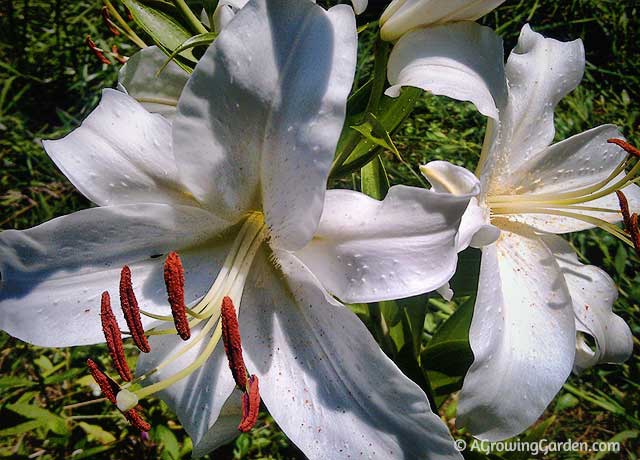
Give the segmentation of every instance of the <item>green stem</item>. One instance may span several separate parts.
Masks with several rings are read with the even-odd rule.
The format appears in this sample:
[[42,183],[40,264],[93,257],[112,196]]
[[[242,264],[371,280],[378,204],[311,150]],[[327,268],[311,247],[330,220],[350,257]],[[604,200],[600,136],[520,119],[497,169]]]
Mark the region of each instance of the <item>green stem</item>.
[[205,33],[209,32],[199,19],[195,15],[186,3],[185,0],[174,0],[175,5],[180,11],[185,19],[197,33]]
[[121,26],[130,40],[135,43],[138,47],[143,48],[147,47],[146,43],[139,37],[122,17],[117,10],[109,0],[104,0],[104,4],[108,7],[109,12],[116,20]]

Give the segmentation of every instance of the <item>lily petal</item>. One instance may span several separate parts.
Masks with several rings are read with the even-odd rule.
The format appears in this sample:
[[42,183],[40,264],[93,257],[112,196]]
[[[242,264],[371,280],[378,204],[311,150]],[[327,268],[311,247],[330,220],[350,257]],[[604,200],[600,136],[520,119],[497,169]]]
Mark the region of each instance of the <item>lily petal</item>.
[[369,302],[401,298],[435,290],[447,282],[455,272],[457,261],[456,235],[460,220],[472,195],[478,193],[477,186],[466,194],[457,196],[452,194],[399,185],[391,187],[383,202],[376,200],[361,193],[348,190],[331,190],[327,192],[323,214],[317,233],[308,245],[295,254],[310,269],[328,291],[346,303]]
[[200,60],[183,92],[178,108],[178,115],[173,125],[174,148],[181,173],[196,197],[232,221],[248,210],[263,207],[271,232],[272,244],[289,249],[301,247],[312,237],[320,217],[329,169],[344,120],[346,101],[355,70],[356,48],[356,28],[352,8],[342,5],[327,11],[309,1],[253,0],[241,9]]
[[562,386],[572,369],[575,353],[575,329],[572,302],[561,270],[552,253],[533,231],[523,226],[505,226],[497,243],[483,249],[478,292],[469,338],[474,357],[474,361],[465,378],[459,401],[457,423],[468,428],[474,436],[490,441],[505,439],[521,432],[534,423]]
[[100,104],[84,121],[81,126],[60,140],[43,141],[44,148],[54,162],[77,189],[90,200],[101,206],[147,202],[152,203],[168,203],[193,205],[195,202],[178,180],[175,162],[171,147],[171,125],[164,117],[150,113],[131,97],[119,91],[104,89]]
[[498,119],[498,108],[506,98],[507,91],[504,70],[504,56],[502,40],[492,29],[472,22],[459,23],[416,30],[403,36],[394,47],[390,56],[387,70],[388,79],[392,86],[386,90],[385,94],[394,97],[398,96],[402,86],[414,86],[438,95],[443,95],[459,100],[472,102],[482,114],[495,119]]
[[[103,342],[104,338],[99,319],[100,295],[104,290],[118,291],[120,271],[123,265],[129,265],[133,273],[134,288],[142,308],[164,314],[168,312],[162,269],[163,255],[172,250],[180,250],[187,276],[186,299],[190,301],[199,298],[210,285],[215,275],[214,269],[222,265],[224,241],[208,241],[228,225],[206,211],[191,207],[147,204],[92,208],[61,217],[24,231],[8,230],[0,233],[0,328],[20,339],[40,346],[61,346],[80,345]],[[114,309],[121,325],[125,324],[118,309]],[[150,323],[143,317],[143,325]]]
[[394,0],[383,13],[380,20],[381,28],[381,39],[388,41],[396,41],[403,35],[414,28],[430,26],[447,22],[468,21],[475,21],[500,5],[505,0],[450,0],[445,2],[441,0]]
[[633,349],[633,337],[629,327],[622,318],[612,312],[613,305],[618,296],[618,291],[613,281],[606,272],[597,267],[580,263],[576,254],[565,240],[559,237],[551,235],[543,235],[543,240],[553,253],[564,274],[572,298],[576,322],[577,331],[591,335],[595,341],[595,350],[582,346],[584,342],[578,340],[574,371],[579,372],[600,362],[621,363],[629,358]]
[[[459,196],[470,194],[478,194],[479,188],[479,180],[474,174],[464,168],[445,161],[433,161],[425,165],[420,165],[420,171],[432,186],[432,190],[441,193],[449,193]],[[487,208],[479,205],[478,198],[473,195],[460,223],[457,243],[458,253],[468,247],[480,248],[493,243],[498,239],[500,232],[498,228],[490,224],[490,218]]]
[[169,62],[163,70],[158,74],[168,57],[158,46],[149,46],[132,55],[119,72],[119,87],[132,97],[142,104],[144,108],[153,113],[158,113],[170,119],[174,118],[179,97],[188,79],[188,74],[173,61]]
[[259,377],[261,397],[275,420],[310,460],[324,459],[328,456],[352,457],[461,459],[445,424],[430,410],[427,398],[417,385],[402,374],[391,360],[387,358],[361,322],[355,315],[324,292],[311,272],[290,253],[278,250],[275,254],[283,273],[278,273],[265,261],[255,260],[254,269],[260,267],[259,281],[254,289],[246,288],[240,318],[247,366]]
[[[577,135],[546,148],[504,180],[508,187],[517,192],[512,203],[517,203],[518,194],[530,199],[539,194],[550,194],[568,192],[584,189],[607,179],[614,170],[626,156],[626,152],[615,144],[607,143],[607,139],[623,137],[614,125],[604,125]],[[593,224],[580,220],[548,214],[518,214],[514,219],[532,226],[541,231],[555,233],[565,233],[593,228]],[[619,202],[614,192],[604,197],[581,204],[585,206],[615,211],[619,210]],[[591,216],[612,223],[621,221],[621,214],[617,212],[585,211],[578,209],[569,209],[572,213]],[[623,189],[633,213],[640,210],[640,187],[632,184]],[[609,183],[613,184],[623,178],[624,174],[620,174]]]
[[[158,397],[165,401],[175,413],[194,443],[194,457],[202,456],[237,437],[239,433],[237,427],[241,419],[241,394],[238,390],[234,392],[235,383],[230,371],[222,343],[218,343],[214,352],[204,365],[186,377],[158,393]],[[151,352],[147,354],[141,354],[138,360],[136,371],[138,376],[151,371],[163,361],[177,353],[196,339],[202,328],[192,329],[192,337],[185,343],[177,335],[155,336],[150,338]],[[145,382],[152,384],[169,377],[191,364],[207,345],[207,340],[203,340],[174,361],[152,374]]]
[[[585,65],[585,56],[582,41],[562,42],[541,35],[532,31],[528,24],[522,29],[517,45],[509,57],[505,68],[509,89],[506,107],[497,106],[500,111],[500,140],[493,147],[489,154],[491,158],[484,164],[485,169],[494,169],[493,174],[496,180],[505,180],[514,171],[518,171],[537,153],[551,144],[555,134],[554,121],[554,110],[558,102],[578,85],[582,78]],[[494,185],[500,188],[501,182]]]

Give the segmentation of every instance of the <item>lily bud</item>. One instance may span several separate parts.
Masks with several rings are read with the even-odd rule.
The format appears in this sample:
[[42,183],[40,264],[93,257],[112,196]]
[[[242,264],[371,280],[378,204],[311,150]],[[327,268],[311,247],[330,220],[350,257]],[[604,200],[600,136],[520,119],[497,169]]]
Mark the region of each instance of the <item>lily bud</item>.
[[500,5],[505,0],[483,0],[479,1],[465,0],[394,0],[383,13],[380,19],[381,31],[381,38],[386,41],[396,41],[409,31],[416,28],[442,24],[450,22],[465,21],[475,21]]

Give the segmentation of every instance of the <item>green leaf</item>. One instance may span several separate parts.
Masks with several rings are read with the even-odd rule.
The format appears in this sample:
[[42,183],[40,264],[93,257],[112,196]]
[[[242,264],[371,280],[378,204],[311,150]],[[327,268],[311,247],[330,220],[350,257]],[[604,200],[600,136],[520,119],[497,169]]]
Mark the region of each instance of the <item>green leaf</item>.
[[426,372],[432,387],[437,406],[441,404],[447,398],[449,394],[460,389],[462,385],[462,381],[473,360],[473,354],[469,344],[468,337],[475,300],[473,296],[457,309],[439,328],[421,355],[421,363]]
[[7,404],[6,408],[26,418],[33,419],[39,421],[41,425],[46,425],[46,427],[55,433],[61,435],[67,435],[69,432],[64,419],[38,406],[24,403]]
[[[340,140],[336,158],[332,167],[331,178],[337,178],[355,172],[373,158],[375,151],[380,146],[352,129],[345,129]],[[419,97],[422,93],[421,89],[410,87],[402,89],[400,96],[396,98],[382,97],[377,118],[387,133],[393,133],[411,112]],[[361,137],[359,141],[357,137]]]
[[[143,2],[136,0],[122,0],[123,4],[128,8],[135,21],[154,41],[159,47],[169,54],[189,39],[192,35],[190,31],[177,19],[180,15],[177,9],[174,12],[171,4],[166,4],[162,2]],[[186,51],[180,56],[194,63],[198,62],[190,51]],[[167,15],[167,11],[173,12]]]
[[473,248],[469,248],[458,254],[458,261],[456,273],[450,281],[450,285],[453,290],[456,297],[465,296],[476,296],[477,288],[479,277],[481,256],[482,254],[481,250]]
[[199,46],[207,46],[211,44],[216,38],[217,34],[213,32],[208,32],[191,37],[181,44],[169,55],[167,59],[163,64],[158,73],[161,73],[167,65],[181,53]]
[[162,444],[163,447],[162,456],[168,460],[176,460],[180,459],[180,445],[174,433],[167,427],[163,425],[158,425],[152,430],[154,440]]
[[386,171],[379,155],[361,169],[361,192],[378,200],[383,200],[390,186]]
[[0,377],[0,389],[12,388],[19,387],[25,387],[34,385],[34,382],[26,378],[14,376],[7,376],[3,377]]
[[398,159],[402,161],[400,154],[393,142],[388,131],[385,127],[375,115],[368,112],[366,121],[360,125],[352,126],[351,128],[358,132],[372,143],[392,152]]
[[572,408],[577,406],[580,402],[578,398],[573,395],[569,393],[565,393],[557,399],[557,401],[555,405],[554,412],[558,413]]
[[103,444],[109,444],[117,441],[115,436],[98,425],[94,425],[83,422],[79,422],[78,425],[84,430],[88,437],[90,441],[94,441]]
[[11,436],[15,436],[24,433],[29,432],[37,428],[39,428],[45,423],[39,420],[33,420],[31,421],[25,422],[15,426],[0,430],[0,437]]

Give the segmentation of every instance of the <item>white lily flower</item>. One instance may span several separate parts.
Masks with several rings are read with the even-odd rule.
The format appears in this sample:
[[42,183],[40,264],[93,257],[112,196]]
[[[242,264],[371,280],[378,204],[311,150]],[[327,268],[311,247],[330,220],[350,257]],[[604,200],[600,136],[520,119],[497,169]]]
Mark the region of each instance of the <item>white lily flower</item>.
[[175,117],[177,104],[182,91],[188,80],[189,75],[173,61],[169,62],[163,69],[162,67],[168,58],[162,50],[156,46],[149,46],[133,54],[119,72],[118,88],[138,101],[148,112],[160,114],[171,120]]
[[393,0],[385,10],[380,19],[380,35],[383,40],[394,42],[398,40],[413,29],[462,21],[474,21],[485,15],[502,4],[505,0]]
[[[231,21],[239,10],[243,8],[247,4],[249,0],[220,0],[217,5],[213,15],[213,31],[216,33],[220,33]],[[368,0],[351,0],[355,14],[362,14],[366,9],[368,4]],[[316,0],[309,0],[315,3]]]
[[[412,52],[396,58],[401,67],[416,66],[412,81],[399,81],[406,85],[419,80],[419,87],[446,87],[448,96],[473,102],[491,116],[476,176],[480,178],[481,192],[463,218],[460,233],[460,250],[469,245],[483,248],[478,292],[470,334],[470,343],[475,359],[464,381],[458,407],[458,424],[468,427],[475,436],[492,441],[514,436],[533,424],[561,388],[573,368],[577,372],[598,362],[623,362],[632,352],[632,334],[623,320],[611,311],[618,292],[611,278],[597,267],[582,265],[565,239],[555,235],[599,226],[630,244],[629,239],[614,223],[622,219],[616,191],[623,191],[632,210],[640,210],[640,188],[634,184],[640,165],[628,170],[628,154],[608,139],[622,139],[614,125],[600,126],[550,146],[555,134],[553,115],[556,104],[580,83],[586,62],[581,40],[566,43],[543,37],[525,26],[506,66],[494,64],[502,52],[502,43],[488,28],[469,23],[423,31]],[[440,161],[423,166],[422,172],[435,185],[456,194],[456,184],[473,175],[465,169]],[[450,70],[456,74],[453,84],[439,80],[440,62],[434,57],[443,36],[447,36]],[[587,346],[581,334],[593,336],[595,350]],[[452,75],[445,71],[440,78]]]
[[[194,443],[194,455],[202,455],[237,435],[241,401],[219,340],[221,299],[229,296],[240,310],[240,327],[247,370],[259,377],[261,397],[278,424],[309,458],[326,458],[327,453],[356,457],[362,453],[392,458],[460,459],[445,424],[431,411],[425,394],[388,359],[356,316],[327,293],[327,289],[343,300],[365,297],[375,286],[379,299],[418,289],[432,290],[446,283],[455,268],[457,227],[470,198],[403,186],[393,187],[382,203],[352,191],[325,191],[328,173],[342,126],[356,63],[356,22],[350,7],[337,6],[327,11],[307,1],[256,0],[247,4],[204,54],[182,92],[173,124],[120,91],[105,90],[100,105],[78,128],[62,140],[45,142],[47,152],[73,184],[99,207],[64,216],[25,231],[7,231],[0,233],[0,327],[16,337],[43,346],[81,345],[105,341],[96,309],[101,291],[118,289],[121,266],[130,267],[152,350],[139,359],[136,383],[148,384],[138,391],[128,387],[113,398],[124,411],[144,396],[159,395],[174,409]],[[166,299],[161,256],[178,250],[184,265],[191,337],[184,343],[166,323]]]

